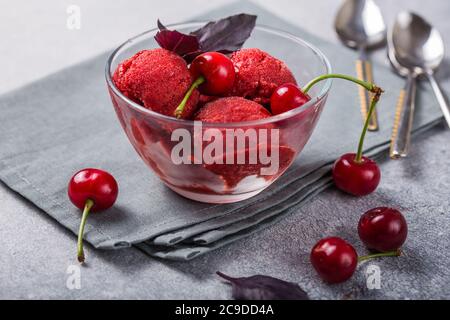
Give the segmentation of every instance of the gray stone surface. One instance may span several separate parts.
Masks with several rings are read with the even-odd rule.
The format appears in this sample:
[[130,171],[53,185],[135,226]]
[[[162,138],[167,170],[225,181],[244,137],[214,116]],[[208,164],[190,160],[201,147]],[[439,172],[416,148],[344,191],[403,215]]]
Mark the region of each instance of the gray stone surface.
[[[0,256],[0,298],[147,298],[206,299],[230,297],[230,290],[212,274],[218,270],[234,275],[248,275],[263,273],[298,282],[309,291],[312,298],[341,298],[350,296],[356,298],[448,298],[450,285],[448,270],[450,259],[448,250],[450,166],[448,143],[450,135],[443,125],[414,140],[412,156],[402,161],[382,161],[383,180],[375,195],[359,199],[348,197],[335,190],[328,190],[275,225],[254,235],[188,263],[164,262],[152,259],[133,248],[119,251],[99,251],[88,247],[89,263],[82,271],[82,286],[80,290],[70,290],[66,288],[67,267],[73,263],[75,237],[29,203],[2,185],[0,187],[0,232],[3,250]],[[360,214],[371,207],[387,204],[401,208],[411,222],[409,238],[405,250],[405,257],[375,262],[382,270],[382,290],[367,290],[364,277],[365,265],[361,266],[356,277],[341,286],[326,286],[313,276],[308,260],[309,250],[316,240],[326,235],[340,235],[358,244],[354,228]],[[263,5],[293,22],[312,30],[325,38],[334,39],[334,35],[322,19],[311,19],[311,5],[306,1],[284,2],[293,10],[284,10],[280,2],[263,1]],[[399,8],[415,8],[425,15],[435,17],[436,23],[441,29],[448,30],[449,26],[444,19],[448,1],[434,1],[433,5],[422,7],[418,1],[380,1],[387,16],[392,17]],[[331,19],[335,5],[330,1],[322,1],[316,11]],[[12,70],[9,75],[12,83],[20,81],[23,74],[31,80],[32,76],[25,66],[14,79]],[[314,230],[317,237],[303,238],[303,232],[306,228]],[[340,223],[345,218],[355,220],[352,225]],[[31,10],[30,17],[40,12]],[[363,253],[363,248],[357,244],[358,251]]]

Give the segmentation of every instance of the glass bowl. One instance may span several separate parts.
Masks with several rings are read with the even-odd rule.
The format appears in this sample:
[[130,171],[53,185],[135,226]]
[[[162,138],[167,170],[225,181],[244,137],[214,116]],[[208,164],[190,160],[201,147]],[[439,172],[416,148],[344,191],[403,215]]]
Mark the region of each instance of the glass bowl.
[[[279,115],[259,120],[233,123],[202,123],[198,121],[178,119],[154,112],[134,102],[122,94],[113,83],[112,76],[118,64],[141,50],[159,47],[154,38],[158,29],[153,29],[128,40],[117,48],[109,57],[106,67],[106,79],[113,106],[123,129],[134,148],[151,170],[172,190],[185,197],[202,202],[215,203],[227,203],[240,201],[251,197],[261,192],[276,180],[291,164],[307,143],[316,125],[326,101],[332,80],[325,80],[313,87],[309,93],[312,99],[302,106]],[[331,73],[330,65],[327,59],[317,48],[294,35],[265,26],[256,26],[244,47],[256,47],[285,62],[294,75],[299,85],[303,85],[319,75]],[[192,22],[168,26],[172,29],[187,33],[202,26],[206,22]],[[204,140],[207,132],[223,143],[223,148],[209,148],[209,154]],[[181,136],[190,137],[189,144],[183,141],[185,148],[180,148]]]

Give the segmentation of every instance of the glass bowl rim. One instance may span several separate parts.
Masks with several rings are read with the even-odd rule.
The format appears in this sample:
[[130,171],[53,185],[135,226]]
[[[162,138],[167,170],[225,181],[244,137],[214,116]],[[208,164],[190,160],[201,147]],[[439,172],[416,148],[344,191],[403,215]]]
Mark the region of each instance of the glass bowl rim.
[[[153,28],[128,39],[117,47],[109,56],[105,68],[105,76],[107,84],[112,91],[134,109],[139,112],[161,120],[170,122],[181,125],[192,125],[197,124],[201,121],[184,119],[180,119],[155,112],[140,105],[127,97],[117,88],[112,80],[111,69],[112,62],[118,53],[128,45],[139,38],[159,30],[158,28]],[[327,95],[331,87],[332,79],[323,80],[324,84],[319,94],[315,96],[300,108],[296,108],[283,113],[262,119],[249,121],[220,123],[221,122],[201,122],[203,127],[213,127],[230,128],[246,126],[261,125],[268,124],[293,117],[308,110]],[[266,32],[286,38],[311,50],[321,61],[325,67],[327,75],[332,73],[331,65],[328,59],[320,49],[305,40],[285,31],[275,28],[259,24],[256,24],[255,29]],[[196,20],[183,23],[174,23],[166,26],[174,29],[198,26],[201,24],[203,25],[209,21]]]

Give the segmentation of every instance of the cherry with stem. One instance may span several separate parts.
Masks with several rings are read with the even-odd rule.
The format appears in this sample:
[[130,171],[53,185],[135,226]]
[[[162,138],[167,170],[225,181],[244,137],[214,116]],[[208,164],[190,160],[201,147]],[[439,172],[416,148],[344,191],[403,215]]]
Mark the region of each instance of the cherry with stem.
[[206,52],[196,57],[189,66],[189,70],[194,81],[186,93],[183,99],[174,112],[175,117],[180,118],[182,114],[186,104],[193,92],[197,89],[203,94],[213,96],[225,95],[231,90],[234,84],[235,76],[235,70],[232,61],[224,54],[217,52]]
[[335,161],[332,170],[333,180],[338,188],[350,194],[357,196],[362,196],[372,193],[377,187],[381,178],[381,173],[379,168],[375,161],[367,157],[363,156],[363,145],[368,128],[370,119],[383,92],[383,90],[374,84],[363,81],[347,75],[337,74],[326,74],[318,77],[309,82],[302,92],[307,93],[313,85],[323,80],[331,78],[336,78],[348,80],[362,86],[367,90],[374,93],[362,131],[360,136],[356,153],[348,153],[343,155]]
[[357,153],[348,153],[343,155],[335,161],[332,170],[332,175],[336,186],[343,191],[355,196],[363,196],[372,193],[377,187],[381,178],[381,172],[376,162],[368,157],[363,156],[363,144],[371,116],[380,97],[382,91],[379,89],[372,98],[372,99],[364,125],[359,141],[358,146]]
[[366,255],[358,257],[358,256],[354,247],[344,240],[338,237],[328,237],[317,242],[311,251],[310,260],[314,268],[323,280],[329,283],[339,283],[348,280],[354,273],[358,264],[359,263],[374,258],[394,256],[400,256],[401,254],[400,250],[396,250],[387,252]]
[[86,168],[75,173],[70,180],[68,186],[68,197],[74,205],[83,211],[78,234],[77,249],[77,257],[79,262],[82,263],[85,261],[85,257],[83,247],[83,240],[84,230],[88,216],[92,212],[102,211],[111,207],[117,199],[118,193],[118,184],[112,175],[105,171],[98,169],[90,168]]

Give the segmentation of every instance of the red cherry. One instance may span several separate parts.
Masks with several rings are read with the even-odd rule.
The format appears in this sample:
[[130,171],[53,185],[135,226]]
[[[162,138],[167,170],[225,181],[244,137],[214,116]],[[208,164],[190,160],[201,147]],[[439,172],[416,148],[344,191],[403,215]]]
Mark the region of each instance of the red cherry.
[[406,221],[401,212],[393,208],[382,207],[378,207],[365,212],[361,217],[358,224],[358,234],[363,243],[370,249],[382,252],[397,250],[402,246],[406,239],[408,230]]
[[68,194],[69,198],[74,205],[80,209],[83,210],[88,199],[92,200],[94,203],[90,211],[93,212],[107,209],[113,205],[117,198],[118,194],[118,186],[116,181],[112,175],[105,171],[98,169],[89,168],[78,171],[70,180],[68,187]]
[[233,87],[235,76],[235,70],[232,61],[225,55],[218,52],[206,52],[196,57],[192,62],[189,68],[194,79],[198,79],[201,75],[205,78],[205,82],[198,87],[199,91],[203,94],[210,95],[223,95],[229,92]]
[[356,154],[352,153],[347,153],[336,160],[332,169],[332,173],[335,184],[340,189],[350,194],[357,196],[361,196],[369,194],[375,190],[380,182],[381,174],[378,166],[375,161],[374,161],[369,158],[362,156],[360,163],[355,160]]
[[88,216],[90,212],[100,211],[110,208],[116,200],[118,195],[118,186],[116,181],[112,175],[105,171],[91,168],[87,168],[76,173],[70,180],[68,187],[68,194],[69,198],[74,205],[83,211],[82,218],[78,235],[78,260],[84,263],[83,240],[84,227]]
[[337,237],[330,237],[320,240],[313,248],[310,255],[311,263],[322,279],[329,283],[337,283],[342,282],[350,278],[353,274],[355,272],[358,261],[358,257],[354,247],[342,239]]
[[270,101],[270,105],[273,116],[274,115],[280,114],[296,108],[301,106],[310,100],[310,96],[303,92],[294,84],[290,83],[286,83],[278,87],[272,94]]

